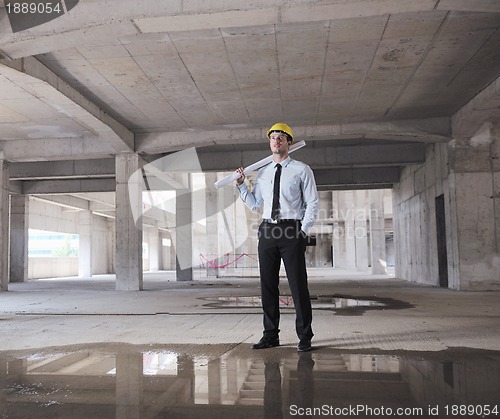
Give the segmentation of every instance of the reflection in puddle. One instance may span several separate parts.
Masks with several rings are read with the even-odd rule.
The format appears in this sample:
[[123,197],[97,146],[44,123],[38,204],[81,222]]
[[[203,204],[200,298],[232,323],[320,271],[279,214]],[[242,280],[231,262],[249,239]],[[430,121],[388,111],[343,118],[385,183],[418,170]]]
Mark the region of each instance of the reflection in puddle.
[[[342,309],[364,307],[385,307],[389,306],[385,302],[373,300],[326,296],[311,297],[311,304],[314,309]],[[236,308],[261,308],[261,298],[257,296],[243,297],[222,297],[214,298],[210,297],[205,299],[213,302],[206,305],[213,307]],[[279,299],[280,308],[294,308],[293,300],[291,296],[281,296]]]
[[413,354],[377,354],[347,353],[325,348],[300,355],[286,347],[256,352],[240,346],[228,351],[226,347],[216,355],[205,347],[189,347],[189,354],[185,351],[119,348],[112,353],[95,350],[85,350],[18,357],[11,354],[0,354],[0,417],[5,418],[198,418],[290,418],[311,413],[315,416],[346,417],[393,417],[450,417],[454,405],[474,406],[474,412],[460,417],[483,417],[486,408],[496,417],[500,408],[500,352],[463,352],[465,351]]

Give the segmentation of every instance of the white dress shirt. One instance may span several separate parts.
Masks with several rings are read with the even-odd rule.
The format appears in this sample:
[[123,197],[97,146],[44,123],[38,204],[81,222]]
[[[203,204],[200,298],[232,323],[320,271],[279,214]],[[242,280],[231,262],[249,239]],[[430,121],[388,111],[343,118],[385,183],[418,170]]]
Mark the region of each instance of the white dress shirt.
[[[309,166],[303,163],[288,157],[280,163],[282,167],[280,186],[280,214],[279,219],[294,219],[303,221],[301,229],[307,234],[310,229],[313,225],[317,216],[319,205],[318,195],[315,181],[313,173]],[[276,163],[273,162],[260,169],[254,182],[251,192],[245,182],[237,186],[239,190],[241,199],[247,207],[254,211],[264,204],[263,211],[263,219],[270,219],[273,199],[274,178],[276,169]]]

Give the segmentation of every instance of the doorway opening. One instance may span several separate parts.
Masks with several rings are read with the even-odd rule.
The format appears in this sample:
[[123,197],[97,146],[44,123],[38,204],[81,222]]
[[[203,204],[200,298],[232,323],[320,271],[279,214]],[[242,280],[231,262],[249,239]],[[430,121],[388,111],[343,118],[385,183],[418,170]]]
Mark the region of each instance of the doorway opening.
[[442,194],[435,198],[435,207],[436,219],[437,239],[438,265],[439,287],[448,288],[448,266],[447,257],[446,236],[445,213],[445,206],[444,195]]

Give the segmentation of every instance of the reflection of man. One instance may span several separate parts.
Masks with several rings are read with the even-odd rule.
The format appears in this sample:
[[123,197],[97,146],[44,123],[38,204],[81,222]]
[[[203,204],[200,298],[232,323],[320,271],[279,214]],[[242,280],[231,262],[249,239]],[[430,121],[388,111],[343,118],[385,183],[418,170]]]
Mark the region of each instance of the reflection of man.
[[306,409],[313,407],[314,393],[314,387],[313,368],[315,363],[311,356],[310,351],[309,353],[301,354],[297,364],[298,392],[297,406]]
[[283,417],[282,410],[282,396],[280,362],[278,361],[270,361],[265,363],[264,376],[265,374],[264,401],[264,419],[280,419]]
[[[293,412],[305,412],[312,411],[314,400],[314,385],[313,368],[315,364],[310,352],[299,354],[295,378],[292,371],[285,373],[285,377],[288,376],[290,381],[286,387],[288,390],[290,413],[294,416]],[[269,360],[265,362],[264,376],[265,374],[264,401],[264,418],[279,419],[283,418],[282,403],[282,379],[279,360]]]
[[263,336],[260,341],[252,346],[253,349],[263,349],[279,346],[279,273],[281,260],[283,260],[296,311],[296,332],[299,338],[298,352],[311,351],[312,327],[312,314],[305,260],[306,234],[315,222],[318,210],[318,196],[314,176],[310,167],[289,157],[289,148],[293,141],[292,131],[287,124],[277,123],[271,127],[267,133],[274,161],[260,170],[254,182],[251,192],[244,181],[243,167],[236,170],[240,177],[236,182],[242,200],[251,210],[256,210],[263,204],[263,221],[259,228],[259,242],[258,247],[262,304],[264,315],[263,323],[264,329]]

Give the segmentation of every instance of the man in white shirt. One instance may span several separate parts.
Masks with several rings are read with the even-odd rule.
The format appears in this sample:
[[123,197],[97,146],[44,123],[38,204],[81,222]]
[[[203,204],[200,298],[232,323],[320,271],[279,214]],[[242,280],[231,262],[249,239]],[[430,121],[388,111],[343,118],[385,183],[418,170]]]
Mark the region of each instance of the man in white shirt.
[[259,228],[259,241],[258,248],[260,272],[261,296],[264,315],[263,323],[264,330],[262,339],[251,347],[255,349],[263,349],[279,346],[279,272],[282,258],[284,264],[296,312],[296,331],[299,338],[298,351],[303,352],[311,350],[312,328],[312,312],[307,280],[307,273],[305,261],[305,253],[307,233],[314,223],[317,215],[319,203],[316,185],[313,173],[309,166],[289,157],[289,148],[293,142],[292,130],[287,124],[277,123],[272,126],[267,133],[273,155],[273,162],[259,170],[251,191],[244,181],[243,167],[236,170],[241,176],[235,181],[242,200],[248,208],[255,211],[263,204],[263,221]]

